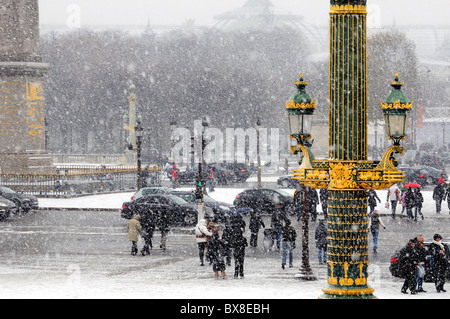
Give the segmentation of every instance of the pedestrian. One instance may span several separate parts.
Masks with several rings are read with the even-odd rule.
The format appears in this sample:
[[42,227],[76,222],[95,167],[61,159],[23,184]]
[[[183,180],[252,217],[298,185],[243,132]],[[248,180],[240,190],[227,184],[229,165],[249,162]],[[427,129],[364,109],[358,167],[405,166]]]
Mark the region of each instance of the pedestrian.
[[449,215],[450,213],[450,182],[447,186],[445,196],[444,198],[446,198],[449,211]]
[[436,186],[433,191],[433,200],[435,200],[436,204],[436,214],[440,214],[441,210],[441,203],[445,196],[445,190],[444,185],[445,183],[443,179],[441,178],[439,178]]
[[171,172],[172,188],[174,188],[175,189],[177,185],[177,176],[179,175],[177,175],[179,171],[174,163],[172,166]]
[[249,227],[251,233],[250,238],[250,246],[256,248],[257,246],[258,237],[259,231],[261,227],[265,228],[265,225],[261,217],[261,215],[259,211],[252,210],[250,214],[250,218]]
[[420,188],[416,188],[414,194],[414,201],[415,205],[414,206],[415,208],[414,221],[417,221],[417,215],[419,212],[420,216],[421,214],[422,220],[424,220],[424,216],[421,210],[422,210],[422,205],[424,200],[423,197],[422,193],[420,192]]
[[142,256],[149,255],[150,255],[150,249],[152,249],[152,243],[153,233],[156,226],[154,213],[150,210],[145,214],[141,217],[140,221],[142,228],[141,232],[141,236],[144,240],[144,245],[141,251]]
[[247,239],[244,237],[242,232],[236,232],[233,237],[232,244],[233,254],[235,266],[235,270],[234,277],[236,279],[240,276],[242,280],[244,277],[244,267],[245,253],[245,249],[248,245]]
[[214,231],[211,239],[208,244],[208,251],[210,259],[214,273],[215,279],[219,278],[218,272],[220,271],[223,279],[227,278],[225,272],[226,268],[224,260],[224,253],[225,245],[222,239],[220,239],[218,231]]
[[207,223],[206,219],[200,219],[197,224],[195,228],[195,230],[196,240],[199,252],[200,264],[202,266],[204,266],[204,259],[207,246],[207,236],[212,236],[212,233],[209,232],[207,228]]
[[325,219],[319,217],[319,223],[315,231],[315,237],[316,247],[318,250],[318,260],[320,265],[325,264],[326,264],[327,260],[327,228],[325,223]]
[[413,218],[413,214],[412,212],[415,205],[414,193],[413,193],[411,188],[407,188],[405,195],[405,205],[408,219],[412,220]]
[[374,189],[373,191],[372,189],[368,191],[368,205],[370,209],[369,212],[370,215],[374,210],[377,205],[376,200],[378,200],[379,204],[381,201],[377,195],[377,194]]
[[308,199],[310,218],[311,216],[311,222],[315,222],[317,218],[317,206],[319,203],[319,198],[316,189],[312,188],[309,188],[308,195]]
[[323,214],[325,219],[327,218],[327,214],[328,192],[327,188],[321,188],[319,191],[319,197],[321,204]]
[[414,247],[415,247],[415,239],[410,239],[408,243],[405,247],[400,250],[399,255],[399,260],[400,270],[405,280],[401,290],[402,293],[407,294],[407,290],[409,289],[412,295],[417,293],[414,287],[414,281],[416,272],[417,264],[417,258]]
[[425,265],[427,261],[426,259],[427,253],[427,251],[424,244],[424,239],[422,235],[419,236],[415,238],[416,242],[414,248],[416,252],[417,262],[416,276],[415,277],[414,288],[416,292],[426,292],[423,288],[423,284],[425,273]]
[[139,236],[139,231],[140,231],[142,227],[139,221],[141,217],[138,213],[128,222],[127,226],[128,232],[128,239],[132,242],[132,246],[131,255],[136,255],[138,251],[137,244]]
[[386,202],[391,206],[392,217],[395,218],[395,216],[397,204],[401,199],[401,192],[397,185],[398,184],[395,184],[388,189]]
[[405,212],[406,208],[406,198],[405,200],[406,195],[406,191],[404,188],[401,192],[401,199],[400,199],[402,207],[401,215],[402,214]]
[[232,251],[232,246],[233,232],[230,224],[227,222],[224,229],[222,233],[222,241],[223,239],[225,245],[224,247],[225,251],[224,253],[226,260],[226,264],[227,266],[231,266]]
[[242,216],[242,214],[238,213],[234,213],[230,219],[230,225],[232,229],[233,234],[243,233],[245,232],[246,224]]
[[386,227],[382,221],[377,210],[374,210],[369,216],[368,227],[373,237],[373,251],[376,255],[377,251],[377,244],[379,232],[379,228],[381,224],[384,230]]
[[276,246],[279,251],[280,247],[282,235],[282,231],[283,223],[286,219],[285,215],[283,211],[277,208],[276,210],[272,212],[271,219],[271,228],[273,232],[276,239]]
[[295,242],[297,235],[295,230],[293,226],[291,226],[291,221],[288,219],[285,220],[285,225],[282,229],[282,269],[285,269],[288,251],[289,253],[289,268],[293,268],[293,249],[295,249]]
[[431,258],[430,267],[431,265],[436,289],[438,293],[442,292],[446,292],[444,286],[446,279],[448,267],[448,261],[447,250],[445,246],[441,243],[442,236],[436,233],[433,237],[433,241],[429,247],[429,251],[432,257]]
[[171,221],[167,211],[163,210],[159,213],[158,220],[158,227],[161,233],[161,237],[160,248],[165,251],[166,249],[166,245],[168,234],[170,230],[171,225]]

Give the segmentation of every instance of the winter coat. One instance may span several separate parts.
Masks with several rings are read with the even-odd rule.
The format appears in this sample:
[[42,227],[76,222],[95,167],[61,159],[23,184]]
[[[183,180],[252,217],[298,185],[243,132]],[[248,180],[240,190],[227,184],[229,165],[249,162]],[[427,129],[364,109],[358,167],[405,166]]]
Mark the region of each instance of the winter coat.
[[128,232],[128,239],[131,241],[137,242],[138,241],[139,233],[142,227],[139,221],[140,219],[140,215],[136,215],[128,222],[127,226]]
[[226,247],[229,248],[231,247],[232,242],[233,238],[233,234],[231,226],[227,225],[226,225],[223,231],[222,236],[222,240],[223,240]]
[[236,214],[238,215],[234,215],[231,217],[230,224],[234,234],[240,233],[238,232],[242,233],[244,232],[246,227],[246,223],[243,219],[242,215],[240,214]]
[[[431,258],[430,265],[431,265],[433,269],[433,273],[437,273],[444,274],[447,272],[448,265],[447,252],[444,245],[440,242],[433,240],[433,241],[429,248],[429,253],[430,253],[432,257]],[[443,251],[443,253],[440,252]]]
[[398,261],[399,262],[400,272],[404,277],[412,277],[416,273],[416,269],[418,261],[418,258],[416,254],[416,250],[408,244],[400,250]]
[[213,234],[207,230],[206,221],[205,219],[200,219],[198,223],[195,228],[195,232],[197,244],[198,243],[206,242],[207,240],[207,236],[211,237]]
[[412,189],[408,188],[405,194],[405,205],[407,209],[410,209],[414,207],[415,203],[414,194],[411,190]]
[[436,201],[442,201],[445,197],[445,190],[442,184],[439,184],[434,188],[433,193],[433,199]]
[[171,171],[171,175],[172,179],[177,179],[177,174],[179,170],[177,169],[175,165],[174,164]]
[[233,255],[235,259],[239,260],[243,260],[245,256],[245,249],[248,245],[247,239],[242,234],[236,235],[234,236],[232,241]]
[[213,271],[217,272],[218,271],[224,271],[225,269],[225,263],[224,259],[225,255],[225,248],[226,248],[225,244],[223,240],[219,238],[218,232],[214,232],[212,237],[208,244],[208,255],[213,267]]
[[380,224],[384,229],[385,227],[385,226],[380,217],[378,213],[372,212],[374,213],[370,214],[368,224],[368,229],[379,229]]
[[271,213],[271,226],[274,230],[275,229],[279,227],[282,227],[284,221],[287,219],[285,214],[283,211],[277,210]]
[[265,229],[265,225],[259,213],[252,212],[251,215],[250,219],[249,228],[252,233],[257,233],[259,230],[261,226]]
[[326,248],[327,246],[327,228],[324,222],[325,221],[320,221],[319,224],[316,229],[315,233],[315,237],[316,247],[319,248]]
[[155,215],[151,212],[148,213],[143,215],[140,219],[140,223],[142,227],[141,232],[141,236],[144,238],[151,238],[153,237],[153,233],[156,226],[156,219]]
[[376,200],[377,198],[378,202],[382,202],[381,201],[374,190],[369,190],[368,195],[368,205],[372,207],[377,206]]
[[416,207],[421,208],[422,208],[422,204],[424,200],[423,197],[422,193],[419,191],[414,193],[414,203]]
[[282,241],[287,242],[295,242],[297,235],[294,227],[290,225],[287,225],[282,228]]
[[161,232],[166,232],[170,230],[171,222],[171,220],[168,215],[166,211],[165,212],[164,210],[160,212],[158,217],[157,219],[157,223],[158,227]]
[[399,188],[395,185],[388,189],[386,202],[393,201],[400,201],[401,199],[401,192]]
[[310,208],[312,212],[315,212],[316,208],[316,207],[319,203],[319,197],[317,193],[316,189],[311,188],[308,193],[308,201]]

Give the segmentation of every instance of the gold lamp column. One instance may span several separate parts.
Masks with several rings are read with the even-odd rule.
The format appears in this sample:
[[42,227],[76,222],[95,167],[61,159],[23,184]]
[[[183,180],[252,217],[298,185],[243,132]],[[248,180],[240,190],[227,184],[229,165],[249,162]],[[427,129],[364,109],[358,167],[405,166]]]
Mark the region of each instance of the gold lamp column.
[[[304,157],[299,168],[294,171],[294,178],[310,188],[328,188],[327,239],[327,285],[323,290],[322,298],[375,298],[373,289],[368,284],[368,269],[369,263],[368,236],[367,190],[372,189],[380,190],[388,188],[394,184],[404,180],[404,173],[396,168],[393,153],[402,153],[406,150],[399,144],[406,134],[406,116],[412,105],[403,95],[398,78],[391,84],[393,90],[385,103],[381,102],[386,122],[389,137],[394,141],[394,145],[387,150],[381,161],[368,161],[367,156],[367,42],[366,19],[367,15],[366,0],[332,0],[330,14],[329,106],[329,147],[328,160],[315,160],[307,144],[291,131],[291,138],[296,138],[298,145],[290,147],[293,153],[301,151]],[[287,103],[286,107],[291,118],[292,104]]]

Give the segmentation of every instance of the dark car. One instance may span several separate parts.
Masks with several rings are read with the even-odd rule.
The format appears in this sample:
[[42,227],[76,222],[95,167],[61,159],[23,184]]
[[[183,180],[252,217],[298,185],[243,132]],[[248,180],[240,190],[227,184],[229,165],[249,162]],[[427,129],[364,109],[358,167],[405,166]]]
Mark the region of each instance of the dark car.
[[139,189],[131,198],[131,200],[134,200],[139,198],[143,196],[154,194],[164,194],[169,193],[173,190],[172,188],[164,187],[146,187]]
[[433,167],[437,169],[444,169],[444,162],[441,156],[434,154],[425,154],[427,155],[422,155],[420,158],[420,165],[423,165]]
[[283,175],[285,176],[280,176],[277,181],[277,184],[282,186],[284,188],[294,188],[296,189],[299,185],[300,184],[298,180],[294,179],[292,179],[293,175]]
[[16,213],[18,209],[15,203],[3,197],[0,197],[0,221],[7,219],[10,215]]
[[[222,221],[226,221],[227,219],[234,210],[234,206],[224,202],[220,202],[214,199],[207,195],[203,195],[203,199],[204,205],[212,210],[213,216],[208,217],[208,220],[212,220],[215,222]],[[175,195],[194,205],[198,205],[198,202],[195,196],[195,192],[185,191],[174,191],[170,193]]]
[[230,171],[234,174],[235,178],[235,181],[238,182],[242,183],[247,181],[247,179],[251,176],[251,172],[248,167],[245,163],[213,163],[208,165],[211,167],[212,166],[219,170],[224,172],[226,177],[226,173],[230,174],[231,177]]
[[[399,278],[404,278],[400,271],[400,267],[398,259],[399,259],[401,249],[397,249],[390,259],[390,263],[389,270],[392,276]],[[431,243],[424,243],[427,253],[426,258],[427,262],[425,264],[425,273],[424,282],[434,282],[434,280],[432,272],[432,268],[430,267],[430,263],[432,256],[429,250]],[[448,244],[444,243],[443,242],[447,256],[450,256],[449,251]],[[447,272],[447,280],[450,280],[450,262],[449,264],[449,268]]]
[[236,209],[243,208],[247,208],[264,213],[270,214],[277,210],[283,210],[286,214],[293,215],[295,214],[295,208],[293,198],[293,196],[286,192],[281,190],[269,189],[263,188],[261,189],[251,189],[245,190],[237,195],[233,203]]
[[[216,184],[221,184],[225,185],[236,181],[236,176],[231,170],[221,167],[214,167],[214,176]],[[187,184],[191,185],[195,184],[198,178],[198,166],[193,167],[186,170],[178,172],[177,179],[178,184],[183,185]],[[207,177],[209,173],[210,165],[207,165],[206,170],[204,176]]]
[[422,186],[432,185],[436,185],[440,177],[446,182],[448,178],[447,174],[444,170],[440,170],[429,166],[420,165],[422,166],[414,166],[410,167],[404,166],[398,166],[399,169],[405,172],[406,177],[405,178],[405,183],[409,183],[411,182],[418,183]]
[[[172,225],[193,226],[197,223],[198,215],[198,207],[189,203],[177,196],[170,194],[162,194],[160,195],[149,195],[141,197],[135,200],[123,203],[121,211],[121,217],[128,219],[131,219],[135,214],[144,215],[151,211],[156,215],[156,219],[158,222],[159,217],[164,214],[169,216],[169,223]],[[205,212],[205,217],[208,215]]]
[[30,211],[31,210],[36,210],[39,208],[39,204],[38,200],[35,196],[31,195],[18,193],[8,187],[0,186],[0,196],[1,196],[15,203],[19,211],[25,212],[25,213]]

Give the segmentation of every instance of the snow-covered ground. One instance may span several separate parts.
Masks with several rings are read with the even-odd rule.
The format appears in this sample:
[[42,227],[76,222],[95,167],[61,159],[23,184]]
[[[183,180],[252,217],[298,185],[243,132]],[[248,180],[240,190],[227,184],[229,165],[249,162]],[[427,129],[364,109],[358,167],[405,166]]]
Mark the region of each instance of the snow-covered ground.
[[[214,280],[212,270],[206,267],[198,267],[198,257],[163,256],[156,253],[148,258],[132,258],[127,254],[112,256],[108,262],[114,263],[129,262],[129,272],[106,276],[97,273],[81,272],[79,268],[63,269],[60,276],[49,275],[49,276],[32,277],[32,283],[26,274],[22,276],[11,269],[11,274],[15,274],[14,280],[0,282],[0,297],[21,298],[20,290],[10,288],[8,296],[2,295],[1,290],[12,285],[23,285],[29,298],[120,298],[132,299],[137,298],[210,299],[316,299],[322,295],[321,289],[326,286],[326,267],[313,264],[319,277],[317,281],[305,282],[294,279],[300,265],[299,256],[296,257],[298,261],[294,268],[281,271],[279,265],[279,259],[246,258],[246,277],[243,281],[230,278],[226,280]],[[375,289],[374,296],[383,299],[443,299],[450,298],[450,293],[436,293],[433,284],[428,283],[423,286],[428,292],[412,296],[399,293],[403,281],[387,276],[380,276],[378,266],[374,264],[370,284]],[[122,202],[129,200],[133,192],[99,195],[65,199],[40,198],[40,207],[69,208],[93,208],[120,209]],[[209,195],[217,200],[232,203],[234,198],[243,189],[231,188],[218,188]],[[425,199],[423,212],[426,217],[435,217],[435,204],[431,198],[432,190],[424,190],[423,194]],[[389,213],[384,206],[387,191],[377,191],[382,203],[377,206],[381,213]],[[450,222],[447,206],[445,202],[441,218],[445,222]],[[102,259],[95,261],[95,256],[86,256],[86,260],[97,264],[101,268]],[[210,288],[209,290],[199,289],[199,284]],[[287,192],[293,193],[293,189],[286,189]],[[135,280],[137,275],[142,280]]]

